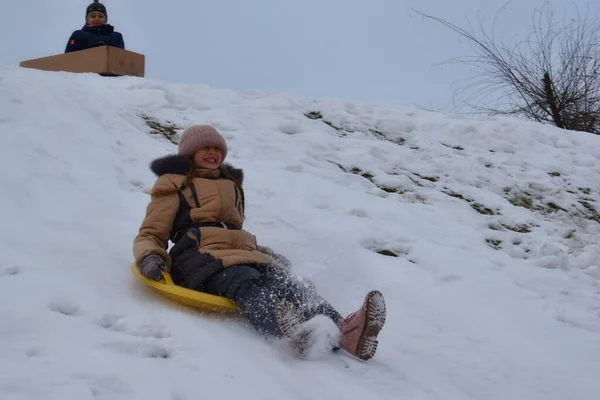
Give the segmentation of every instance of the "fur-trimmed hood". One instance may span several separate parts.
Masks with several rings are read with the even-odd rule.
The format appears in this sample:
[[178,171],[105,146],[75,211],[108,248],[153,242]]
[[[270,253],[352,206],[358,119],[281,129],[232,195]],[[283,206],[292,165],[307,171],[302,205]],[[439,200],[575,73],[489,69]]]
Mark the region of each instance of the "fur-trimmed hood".
[[[166,174],[172,174],[187,175],[193,172],[192,170],[197,169],[191,159],[187,157],[178,155],[169,155],[153,160],[150,166],[151,171],[159,177]],[[219,167],[220,177],[223,178],[232,180],[236,182],[241,186],[243,184],[244,174],[243,169],[236,168],[227,163],[224,163]]]

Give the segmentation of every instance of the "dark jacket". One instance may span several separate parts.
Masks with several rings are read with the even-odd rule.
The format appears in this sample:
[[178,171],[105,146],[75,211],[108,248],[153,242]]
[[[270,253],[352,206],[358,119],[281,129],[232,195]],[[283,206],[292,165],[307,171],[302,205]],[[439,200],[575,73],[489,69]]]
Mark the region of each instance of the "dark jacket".
[[103,25],[97,26],[85,26],[81,29],[73,32],[69,40],[65,49],[65,53],[82,50],[95,47],[107,45],[125,49],[124,41],[121,33],[114,31],[114,26],[107,24]]

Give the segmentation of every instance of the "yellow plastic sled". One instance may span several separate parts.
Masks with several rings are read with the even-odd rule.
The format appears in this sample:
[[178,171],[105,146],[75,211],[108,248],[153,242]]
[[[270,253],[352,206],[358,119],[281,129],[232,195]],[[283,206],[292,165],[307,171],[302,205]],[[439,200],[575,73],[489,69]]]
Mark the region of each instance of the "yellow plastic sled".
[[139,280],[156,290],[161,294],[176,302],[200,309],[217,312],[231,314],[238,314],[239,310],[236,303],[224,297],[209,294],[185,288],[174,284],[169,273],[163,272],[164,280],[159,281],[155,281],[145,278],[139,271],[137,265],[133,262],[131,269],[134,276]]

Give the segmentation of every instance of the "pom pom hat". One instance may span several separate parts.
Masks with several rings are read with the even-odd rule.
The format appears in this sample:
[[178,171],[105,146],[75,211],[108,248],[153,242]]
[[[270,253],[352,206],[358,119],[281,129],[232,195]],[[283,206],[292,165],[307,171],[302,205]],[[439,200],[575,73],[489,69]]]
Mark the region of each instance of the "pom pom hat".
[[198,150],[204,147],[214,147],[221,150],[222,160],[226,159],[227,151],[227,145],[225,140],[221,135],[214,127],[207,125],[193,125],[185,130],[180,138],[178,151],[181,156],[192,157],[196,152]]

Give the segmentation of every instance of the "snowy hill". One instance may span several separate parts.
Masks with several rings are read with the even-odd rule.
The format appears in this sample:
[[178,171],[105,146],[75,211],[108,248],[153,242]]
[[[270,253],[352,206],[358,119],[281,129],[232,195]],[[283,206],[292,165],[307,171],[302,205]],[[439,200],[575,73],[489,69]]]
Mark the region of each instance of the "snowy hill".
[[[0,218],[3,228],[0,233],[0,400],[225,399],[494,399],[593,400],[600,392],[600,137],[504,118],[471,118],[324,99],[306,99],[275,93],[220,90],[202,86],[179,86],[138,78],[108,79],[86,74],[53,73],[0,66]],[[295,359],[283,346],[262,341],[242,320],[197,312],[167,301],[140,285],[130,273],[131,248],[155,179],[148,167],[152,159],[177,151],[166,137],[193,123],[214,124],[230,142],[229,162],[246,171],[248,228],[260,241],[289,256],[297,274],[310,277],[324,296],[343,313],[354,311],[367,290],[377,288],[387,297],[388,319],[377,356],[366,364],[337,353],[308,361]]]

